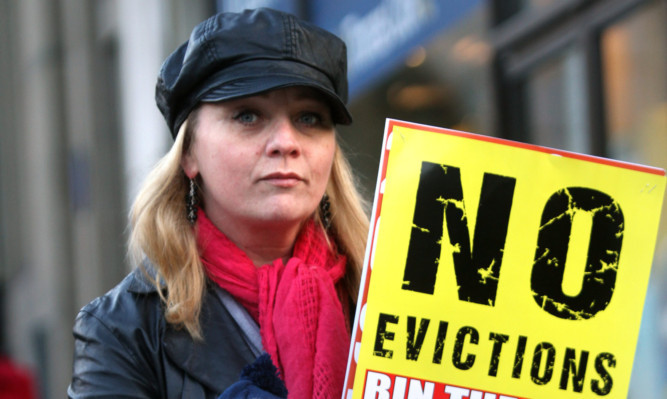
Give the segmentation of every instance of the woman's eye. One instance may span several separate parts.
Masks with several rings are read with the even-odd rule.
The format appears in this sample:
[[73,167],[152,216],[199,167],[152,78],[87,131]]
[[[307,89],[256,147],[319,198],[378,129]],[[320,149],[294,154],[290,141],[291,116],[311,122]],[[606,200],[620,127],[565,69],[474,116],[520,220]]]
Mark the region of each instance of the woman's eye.
[[321,116],[315,113],[305,113],[301,115],[300,115],[299,119],[300,123],[308,125],[316,125],[321,124],[322,120]]
[[257,121],[259,117],[257,113],[252,111],[242,111],[234,115],[233,119],[241,123],[246,124],[251,124],[257,122]]

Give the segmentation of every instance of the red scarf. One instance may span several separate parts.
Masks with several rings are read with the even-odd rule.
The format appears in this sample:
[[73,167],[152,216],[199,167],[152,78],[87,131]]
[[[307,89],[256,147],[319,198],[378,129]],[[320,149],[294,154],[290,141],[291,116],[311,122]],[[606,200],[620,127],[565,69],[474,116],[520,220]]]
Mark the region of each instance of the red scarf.
[[264,350],[269,353],[285,382],[291,399],[329,398],[336,399],[341,397],[346,367],[349,339],[345,313],[346,304],[342,304],[336,291],[342,289],[342,277],[345,272],[346,258],[330,250],[324,232],[311,221],[306,223],[296,241],[292,256],[285,265],[280,258],[271,263],[257,268],[247,255],[218,230],[200,208],[198,215],[198,240],[202,260],[209,278],[236,298],[258,322]]

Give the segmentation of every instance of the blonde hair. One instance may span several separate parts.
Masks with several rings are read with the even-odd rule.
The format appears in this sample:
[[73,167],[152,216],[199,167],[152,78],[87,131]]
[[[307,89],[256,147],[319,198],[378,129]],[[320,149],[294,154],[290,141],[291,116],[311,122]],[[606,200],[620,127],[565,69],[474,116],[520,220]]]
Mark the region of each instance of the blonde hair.
[[[170,323],[185,328],[194,339],[201,339],[199,316],[206,285],[206,275],[199,256],[195,230],[186,218],[185,203],[188,181],[181,167],[181,159],[189,150],[196,127],[197,113],[195,109],[182,125],[170,150],[159,162],[146,179],[132,207],[130,220],[132,229],[129,245],[130,253],[135,264],[141,265],[145,257],[149,259],[156,272],[152,279],[157,288],[165,308],[165,319]],[[330,200],[331,224],[330,231],[339,252],[347,256],[348,264],[345,279],[346,290],[353,300],[357,297],[369,223],[366,213],[366,204],[358,192],[350,167],[337,143],[330,178],[326,190]],[[322,224],[318,209],[314,217]]]

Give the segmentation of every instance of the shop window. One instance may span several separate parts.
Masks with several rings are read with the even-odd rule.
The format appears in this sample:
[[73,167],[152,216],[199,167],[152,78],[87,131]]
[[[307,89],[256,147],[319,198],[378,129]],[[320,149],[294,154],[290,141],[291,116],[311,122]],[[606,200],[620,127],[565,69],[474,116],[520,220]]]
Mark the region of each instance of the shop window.
[[536,66],[526,77],[526,83],[522,85],[525,97],[527,130],[531,133],[531,140],[542,145],[579,152],[589,152],[586,137],[588,136],[586,120],[587,110],[585,77],[583,73],[584,60],[580,48],[572,47],[554,57]]
[[[644,47],[655,54],[650,57],[664,59],[664,44],[646,37],[664,37],[664,13],[654,12],[664,8],[664,2],[657,0],[626,0],[596,1],[574,0],[548,5],[548,1],[519,1],[514,17],[498,24],[492,33],[497,37],[495,51],[497,130],[501,136],[516,140],[608,157],[616,153],[611,123],[616,123],[620,111],[613,114],[613,108],[624,108],[618,101],[620,89],[613,89],[616,97],[607,99],[602,86],[624,84],[617,76],[626,61],[610,60],[612,48],[619,47],[619,30],[628,30],[617,25],[643,7],[652,7],[656,26],[653,32],[642,31],[635,39],[644,43],[633,51]],[[638,70],[626,71],[653,81],[637,83],[653,87],[665,87],[665,83],[655,82],[653,75]],[[541,12],[527,13],[519,12],[531,8],[531,2],[533,7],[542,7]],[[643,102],[634,102],[635,106],[644,107]],[[633,101],[631,97],[622,97],[627,101]]]
[[665,12],[660,12],[657,1],[654,6],[648,6],[612,24],[604,30],[601,36],[602,74],[604,78],[604,95],[606,106],[607,147],[610,155],[637,162],[651,162],[666,167],[667,133],[667,38],[665,34]]

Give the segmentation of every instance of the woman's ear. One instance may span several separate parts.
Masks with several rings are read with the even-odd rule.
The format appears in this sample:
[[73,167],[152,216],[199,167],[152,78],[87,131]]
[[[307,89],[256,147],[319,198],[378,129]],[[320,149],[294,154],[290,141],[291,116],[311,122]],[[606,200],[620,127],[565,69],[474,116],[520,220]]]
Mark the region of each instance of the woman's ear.
[[180,163],[183,170],[185,174],[189,179],[193,179],[199,174],[198,165],[196,159],[191,152],[186,152],[182,157]]

